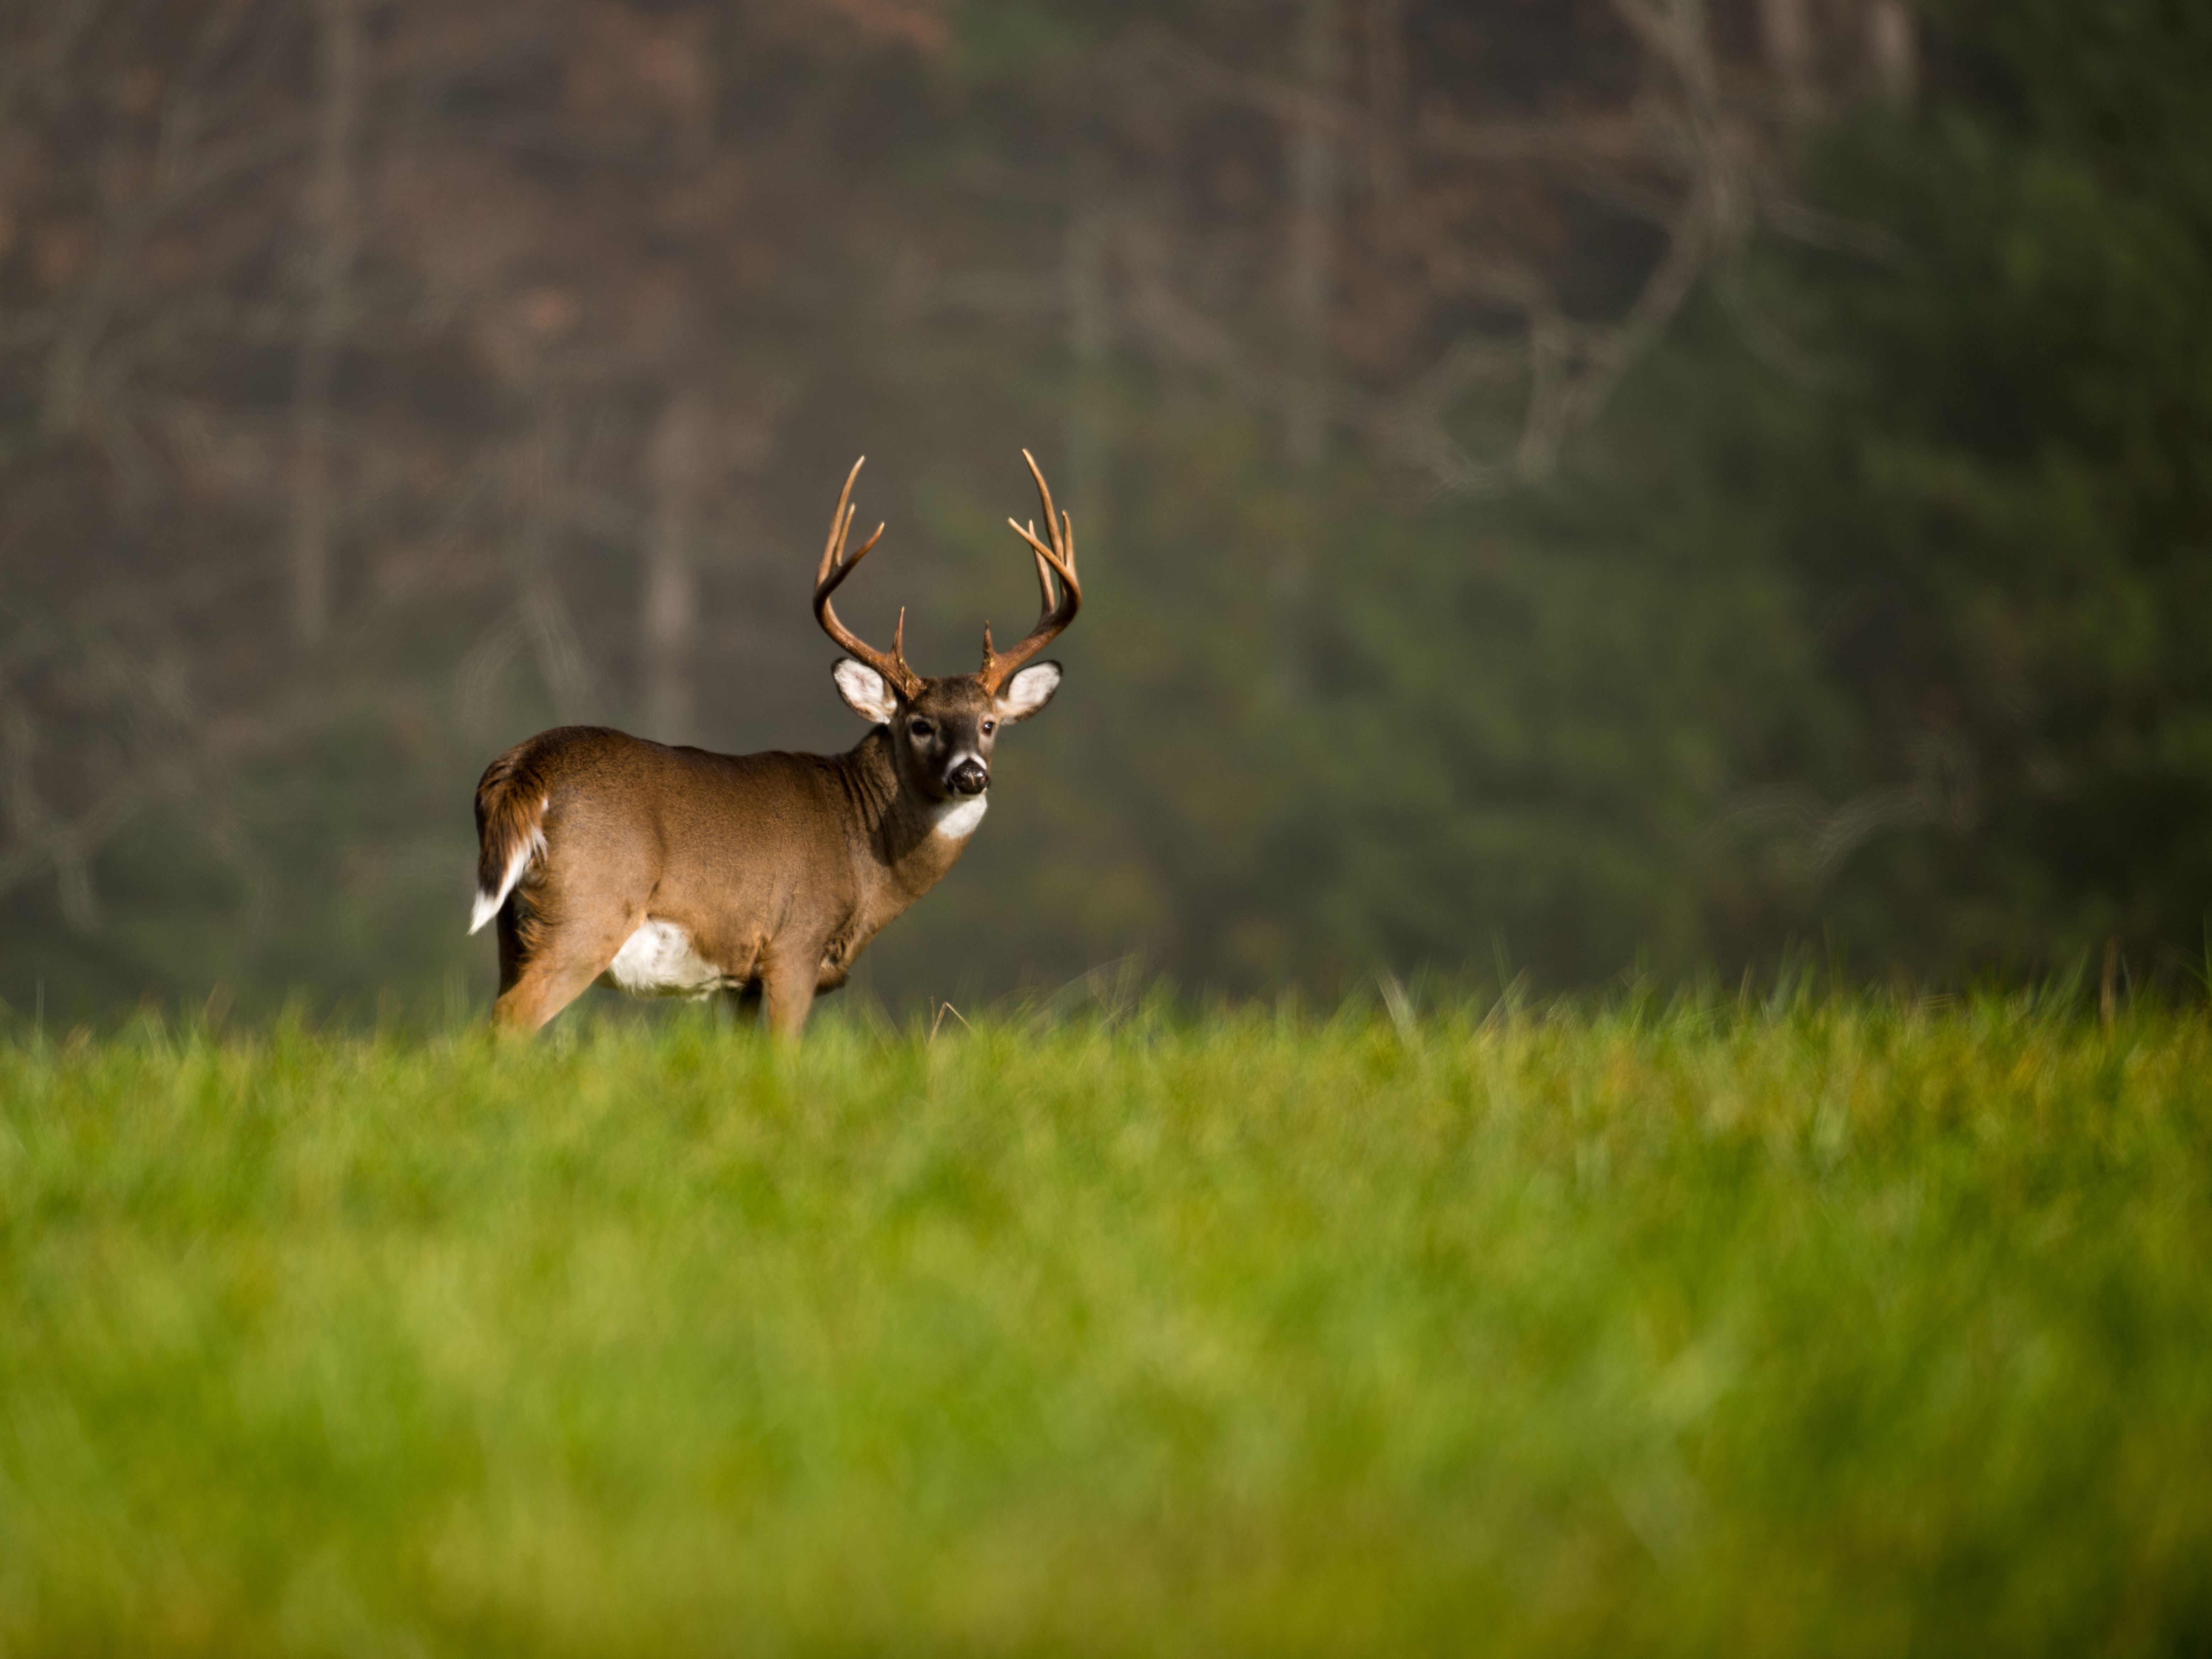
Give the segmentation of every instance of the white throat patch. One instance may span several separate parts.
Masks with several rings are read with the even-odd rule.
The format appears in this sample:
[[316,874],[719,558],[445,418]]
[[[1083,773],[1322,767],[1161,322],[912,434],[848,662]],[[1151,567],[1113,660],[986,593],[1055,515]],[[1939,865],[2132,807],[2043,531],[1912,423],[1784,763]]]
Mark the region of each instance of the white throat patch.
[[686,930],[674,923],[648,919],[626,940],[603,976],[603,981],[637,996],[706,996],[723,984],[722,972],[698,955]]
[[939,805],[935,811],[934,833],[956,841],[963,840],[971,834],[981,820],[988,808],[988,796],[980,795]]

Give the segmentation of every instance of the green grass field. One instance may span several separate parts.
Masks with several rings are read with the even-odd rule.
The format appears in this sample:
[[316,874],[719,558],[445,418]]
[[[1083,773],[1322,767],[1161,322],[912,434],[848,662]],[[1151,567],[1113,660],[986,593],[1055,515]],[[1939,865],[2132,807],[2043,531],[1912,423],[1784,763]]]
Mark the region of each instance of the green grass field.
[[1845,999],[1772,1009],[1314,1018],[1152,1013],[1051,1025],[1009,1015],[936,1038],[822,1020],[794,1057],[702,1020],[657,1030],[582,1022],[528,1050],[482,1039],[163,1034],[0,1044],[0,1654],[863,1653],[2176,1654],[2212,1651],[2212,1027],[2201,1014],[2126,1013],[2112,1031],[2018,1002],[1928,1010]]

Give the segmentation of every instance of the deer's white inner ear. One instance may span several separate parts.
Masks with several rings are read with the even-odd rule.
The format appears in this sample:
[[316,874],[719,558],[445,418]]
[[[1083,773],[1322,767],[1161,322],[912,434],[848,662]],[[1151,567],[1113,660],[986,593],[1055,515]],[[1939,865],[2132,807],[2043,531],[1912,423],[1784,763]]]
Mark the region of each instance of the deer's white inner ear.
[[897,711],[897,698],[884,679],[872,669],[850,657],[839,659],[833,668],[833,676],[842,699],[858,714],[875,724],[888,724]]
[[1006,722],[1020,722],[1042,709],[1054,694],[1063,675],[1060,664],[1048,661],[1024,667],[1014,675],[995,703],[1000,719]]

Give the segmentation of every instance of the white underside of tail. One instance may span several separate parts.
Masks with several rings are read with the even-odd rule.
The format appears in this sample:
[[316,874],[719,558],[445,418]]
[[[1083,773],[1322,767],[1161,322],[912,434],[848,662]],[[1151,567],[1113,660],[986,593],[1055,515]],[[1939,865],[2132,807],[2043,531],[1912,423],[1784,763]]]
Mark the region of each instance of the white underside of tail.
[[494,918],[533,859],[546,853],[547,845],[543,828],[543,815],[550,800],[541,800],[538,824],[529,838],[512,857],[496,892],[478,889],[468,932],[472,935]]

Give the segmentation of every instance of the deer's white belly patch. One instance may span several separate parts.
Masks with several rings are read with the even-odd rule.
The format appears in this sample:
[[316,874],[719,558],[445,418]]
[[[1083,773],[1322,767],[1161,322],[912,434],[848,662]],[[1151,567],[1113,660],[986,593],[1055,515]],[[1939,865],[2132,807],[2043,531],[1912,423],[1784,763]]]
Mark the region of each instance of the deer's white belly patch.
[[955,840],[963,839],[974,832],[988,809],[988,796],[980,795],[938,808],[934,826],[935,833]]
[[637,996],[705,996],[721,987],[725,979],[720,970],[698,955],[686,930],[673,923],[648,919],[627,939],[603,976],[603,981]]

